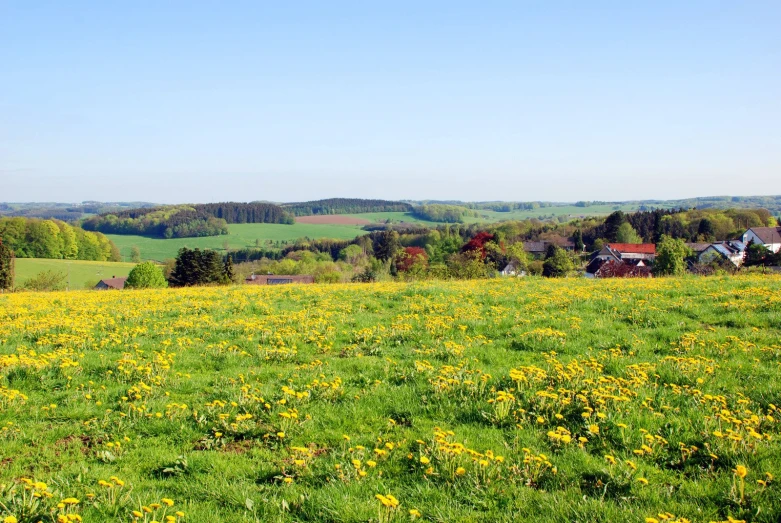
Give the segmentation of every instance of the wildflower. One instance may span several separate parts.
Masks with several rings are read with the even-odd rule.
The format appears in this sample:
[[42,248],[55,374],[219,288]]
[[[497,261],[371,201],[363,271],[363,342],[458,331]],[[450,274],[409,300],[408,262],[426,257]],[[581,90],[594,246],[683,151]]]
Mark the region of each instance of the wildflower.
[[640,484],[646,485],[648,484],[648,480],[645,478],[639,477],[641,478],[637,478],[637,482],[642,483]]
[[735,469],[734,470],[735,475],[742,479],[743,477],[744,479],[747,474],[747,469],[745,466],[741,465],[737,465]]
[[409,511],[409,515],[412,517],[417,518],[422,517],[422,515],[420,511],[416,509],[410,509]]
[[3,519],[3,523],[18,523],[18,521],[16,517],[12,515],[10,516],[8,516]]
[[173,506],[174,505],[174,501],[172,499],[168,498],[162,498],[161,502],[165,505],[169,507]]
[[430,459],[429,458],[425,456],[421,456],[420,459],[420,463],[425,465],[430,463]]
[[466,471],[464,467],[458,467],[455,472],[457,476],[461,476],[465,475]]

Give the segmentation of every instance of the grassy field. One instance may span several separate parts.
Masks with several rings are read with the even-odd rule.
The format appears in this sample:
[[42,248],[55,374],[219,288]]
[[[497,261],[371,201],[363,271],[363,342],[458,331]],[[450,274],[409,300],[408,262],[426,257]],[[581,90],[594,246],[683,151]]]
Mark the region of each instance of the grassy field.
[[16,258],[15,263],[15,285],[19,286],[27,279],[33,277],[39,273],[45,271],[61,272],[65,274],[70,274],[70,289],[83,289],[86,284],[94,284],[101,279],[115,276],[120,277],[127,276],[135,263],[102,262],[75,260],[38,259],[26,258]]
[[132,521],[136,521],[251,522],[555,521],[562,522],[726,521],[730,517],[758,522],[781,521],[781,277],[627,280],[504,280],[351,285],[199,288],[175,290],[0,295],[0,518],[12,516],[25,523],[77,512],[86,521]]
[[255,246],[256,240],[264,241],[291,241],[301,238],[308,237],[313,239],[320,238],[351,239],[363,233],[360,226],[348,225],[312,224],[230,224],[228,235],[195,238],[161,239],[130,235],[105,235],[117,245],[124,259],[130,259],[132,246],[138,246],[142,259],[161,261],[170,258],[175,258],[179,249],[183,247],[222,250],[226,242],[231,250]]

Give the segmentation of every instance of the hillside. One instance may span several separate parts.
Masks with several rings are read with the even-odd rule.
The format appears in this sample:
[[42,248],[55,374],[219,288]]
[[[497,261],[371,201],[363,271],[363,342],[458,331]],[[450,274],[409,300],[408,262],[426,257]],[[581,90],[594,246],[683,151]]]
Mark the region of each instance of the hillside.
[[139,248],[142,259],[160,261],[175,257],[179,249],[183,247],[224,250],[226,245],[230,249],[241,249],[273,242],[281,246],[285,242],[292,242],[299,238],[321,238],[352,239],[363,233],[360,226],[352,225],[308,224],[295,223],[291,225],[277,224],[228,224],[228,235],[206,237],[161,239],[135,235],[107,235],[119,248],[123,260],[128,260],[131,255],[131,249],[135,246]]
[[59,272],[70,276],[70,289],[84,289],[87,285],[91,288],[100,280],[106,278],[127,276],[136,264],[132,263],[71,260],[38,259],[30,258],[17,258],[15,262],[15,286],[21,286],[26,279],[31,278],[41,272],[48,271]]
[[781,277],[742,277],[604,281],[524,279],[445,283],[209,288],[182,290],[0,295],[0,424],[4,505],[21,507],[26,477],[45,514],[77,513],[87,521],[131,521],[133,511],[149,510],[147,520],[244,522],[251,521],[479,521],[616,521],[639,523],[670,513],[669,521],[726,521],[727,517],[769,523],[781,520],[781,414],[778,407],[781,396]]

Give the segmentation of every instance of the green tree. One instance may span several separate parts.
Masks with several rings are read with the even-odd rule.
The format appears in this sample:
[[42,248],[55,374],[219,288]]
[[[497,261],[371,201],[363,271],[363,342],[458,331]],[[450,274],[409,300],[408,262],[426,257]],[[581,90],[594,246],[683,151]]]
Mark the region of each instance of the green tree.
[[392,260],[401,248],[398,232],[391,229],[387,229],[374,237],[373,250],[376,258],[384,262]]
[[339,252],[339,259],[351,264],[355,265],[360,259],[364,257],[363,249],[358,245],[353,244],[347,246]]
[[523,242],[516,242],[507,247],[506,254],[509,261],[515,263],[517,271],[523,271],[527,270],[529,261],[529,254],[525,251]]
[[580,229],[576,229],[575,233],[573,235],[573,241],[575,249],[579,253],[583,251],[585,245],[584,245],[582,233]]
[[604,237],[610,242],[617,242],[618,231],[620,226],[627,221],[626,215],[621,211],[615,211],[606,218],[604,224]]
[[131,261],[135,263],[140,263],[141,261],[141,254],[140,249],[136,246],[132,246],[131,249]]
[[664,234],[657,245],[657,254],[654,262],[653,273],[656,275],[683,275],[686,271],[686,258],[691,255],[691,252],[682,239],[674,239]]
[[565,250],[551,244],[554,249],[549,249],[546,254],[546,258],[543,264],[543,276],[548,277],[564,277],[568,272],[573,270],[574,266],[571,259]]
[[642,238],[638,235],[629,222],[623,222],[618,228],[616,234],[616,242],[621,243],[634,244],[638,244],[643,242]]
[[168,286],[168,282],[165,279],[161,267],[152,262],[145,262],[137,265],[130,271],[125,286],[128,288],[135,288],[139,289],[150,288],[163,288]]
[[234,273],[234,269],[232,257],[229,255],[225,257],[223,268],[223,278],[226,283],[232,283],[234,279],[235,274]]
[[0,291],[13,288],[14,280],[15,259],[13,250],[3,243],[2,239],[0,239]]

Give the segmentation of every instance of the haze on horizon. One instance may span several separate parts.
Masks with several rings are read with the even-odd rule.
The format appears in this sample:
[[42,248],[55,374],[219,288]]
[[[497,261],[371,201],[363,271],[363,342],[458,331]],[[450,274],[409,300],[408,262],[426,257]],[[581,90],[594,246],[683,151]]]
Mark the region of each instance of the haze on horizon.
[[554,201],[672,199],[699,196],[781,194],[781,2],[755,1],[718,4],[709,1],[636,3],[602,2],[493,2],[479,7],[473,2],[317,3],[230,2],[101,3],[75,2],[2,2],[0,17],[0,201],[151,201],[163,203],[258,200],[297,201],[335,197],[398,199]]

